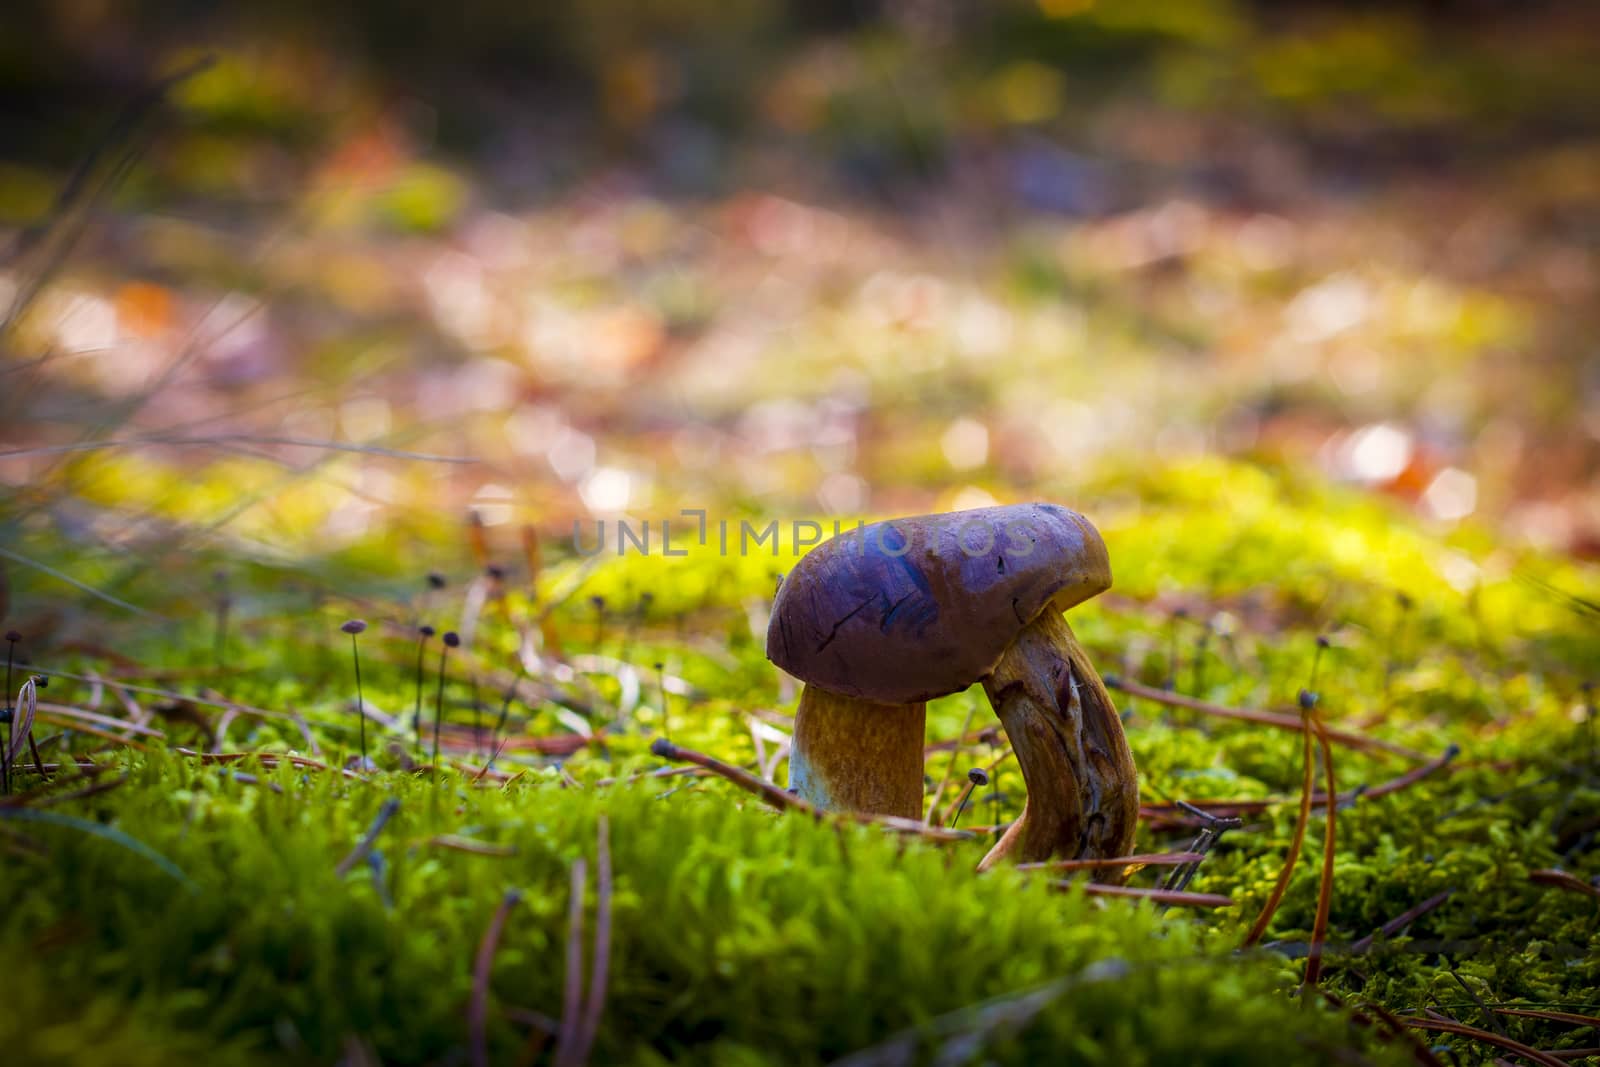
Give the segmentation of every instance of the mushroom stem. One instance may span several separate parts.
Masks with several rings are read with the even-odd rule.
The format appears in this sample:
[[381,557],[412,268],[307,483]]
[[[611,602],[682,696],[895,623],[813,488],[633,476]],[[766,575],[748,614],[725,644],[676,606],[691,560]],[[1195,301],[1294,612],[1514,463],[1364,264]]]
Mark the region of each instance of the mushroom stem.
[[[1137,772],[1117,712],[1104,685],[1064,618],[1049,608],[1017,635],[983,685],[1016,753],[1028,791],[1023,813],[979,865],[980,872],[1011,856],[1025,862],[1040,862],[1051,858],[1080,859],[1113,858],[1131,853],[1138,817]],[[1112,868],[1105,875],[1120,881],[1122,869]]]
[[924,704],[878,704],[805,685],[797,708],[790,761],[789,787],[820,810],[861,812],[920,819],[923,794]]

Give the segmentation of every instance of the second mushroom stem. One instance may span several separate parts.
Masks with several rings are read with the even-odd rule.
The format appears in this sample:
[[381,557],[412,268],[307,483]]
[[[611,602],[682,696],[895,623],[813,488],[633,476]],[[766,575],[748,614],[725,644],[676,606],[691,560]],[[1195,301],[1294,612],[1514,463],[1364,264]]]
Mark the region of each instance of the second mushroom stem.
[[[983,684],[1013,746],[1025,780],[1028,798],[1023,812],[979,865],[981,871],[1007,858],[1033,863],[1048,859],[1111,858],[1132,852],[1138,815],[1137,773],[1119,716],[1104,685],[1063,616],[1048,610],[1021,632]],[[1105,876],[1120,879],[1120,869],[1109,869]]]

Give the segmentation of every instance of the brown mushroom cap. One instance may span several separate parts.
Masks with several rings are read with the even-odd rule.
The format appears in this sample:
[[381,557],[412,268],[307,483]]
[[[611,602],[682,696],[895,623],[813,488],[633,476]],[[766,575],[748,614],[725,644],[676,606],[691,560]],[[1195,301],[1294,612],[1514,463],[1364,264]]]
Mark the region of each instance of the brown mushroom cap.
[[1107,550],[1097,530],[1080,514],[1053,504],[1025,504],[891,520],[848,531],[826,542],[805,556],[781,585],[769,624],[766,655],[773,663],[808,684],[860,699],[893,704],[920,702],[963,690],[989,673],[1018,632],[1045,610],[1063,611],[1107,589],[1112,584]]

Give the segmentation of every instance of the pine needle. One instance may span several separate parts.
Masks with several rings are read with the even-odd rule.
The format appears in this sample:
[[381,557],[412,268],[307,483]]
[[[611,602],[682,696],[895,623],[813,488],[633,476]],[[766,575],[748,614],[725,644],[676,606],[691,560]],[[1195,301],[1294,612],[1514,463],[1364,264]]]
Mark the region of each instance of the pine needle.
[[1228,896],[1154,888],[1134,887],[1097,883],[1081,883],[1063,881],[1056,883],[1058,888],[1065,889],[1081,888],[1090,895],[1119,897],[1146,900],[1165,905],[1215,908],[1231,906],[1234,902]]
[[565,977],[561,1026],[554,1058],[555,1067],[580,1067],[575,1054],[581,1023],[583,975],[583,925],[584,897],[587,875],[587,862],[581,855],[572,863],[568,916],[568,934],[566,946]]
[[797,795],[788,792],[745,771],[703,753],[673,744],[659,737],[651,746],[651,753],[663,759],[693,763],[766,800],[780,810],[792,809],[819,817],[836,816],[840,819],[881,826],[887,829],[938,841],[971,840],[975,833],[927,827],[920,820],[857,812],[824,812]]
[[[1109,676],[1104,679],[1106,686],[1155,703],[1195,711],[1201,714],[1250,722],[1291,730],[1302,728],[1294,716],[1280,713],[1228,707],[1131,682],[1116,676]],[[1429,758],[1424,754],[1395,743],[1341,730],[1328,730],[1330,738],[1342,746],[1366,752],[1384,752],[1425,763]]]
[[598,820],[596,874],[597,903],[589,985],[573,1056],[575,1063],[584,1064],[589,1061],[597,1035],[606,995],[610,954],[613,882],[611,865],[609,821],[603,813]]
[[474,964],[473,988],[469,1006],[468,1021],[474,1067],[488,1067],[489,1061],[487,1042],[488,987],[494,956],[511,908],[520,900],[520,894],[515,888],[506,891],[487,928],[479,945]]
[[1313,758],[1313,732],[1309,713],[1302,714],[1303,749],[1303,771],[1300,806],[1295,828],[1290,838],[1289,849],[1277,881],[1262,910],[1243,941],[1242,947],[1248,948],[1257,943],[1264,934],[1283,899],[1301,850],[1310,814],[1315,766]]
[[1551,1067],[1563,1067],[1566,1061],[1507,1037],[1454,1021],[1448,1020],[1400,1016],[1399,1021],[1413,1028],[1456,1034],[1508,1050],[1533,1062]]
[[1122,867],[1139,868],[1146,866],[1179,866],[1200,860],[1204,857],[1199,852],[1181,852],[1138,854],[1117,857],[1082,859],[1069,859],[1017,864],[1014,869],[1021,871],[1042,870],[1060,870],[1065,871]]
[[1529,880],[1535,883],[1551,886],[1586,895],[1600,900],[1600,888],[1570,873],[1556,869],[1540,869],[1529,872]]

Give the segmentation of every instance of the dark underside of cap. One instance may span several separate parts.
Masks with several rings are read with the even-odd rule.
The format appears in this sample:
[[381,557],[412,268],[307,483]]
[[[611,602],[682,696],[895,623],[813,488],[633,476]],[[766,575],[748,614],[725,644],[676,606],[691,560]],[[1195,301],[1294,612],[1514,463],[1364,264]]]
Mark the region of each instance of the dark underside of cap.
[[1078,513],[1053,504],[1026,504],[892,520],[866,526],[831,539],[803,558],[780,588],[769,625],[766,654],[770,660],[802,681],[842,694],[885,703],[911,703],[963,690],[988,674],[1019,630],[1045,610],[1062,611],[1110,587],[1110,570],[1104,543],[1092,525]]

